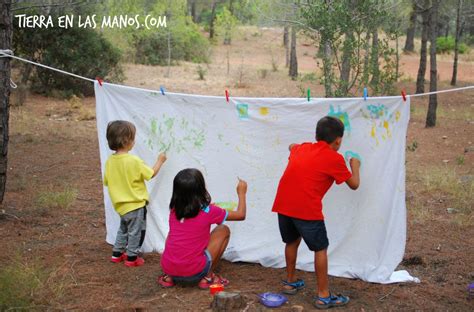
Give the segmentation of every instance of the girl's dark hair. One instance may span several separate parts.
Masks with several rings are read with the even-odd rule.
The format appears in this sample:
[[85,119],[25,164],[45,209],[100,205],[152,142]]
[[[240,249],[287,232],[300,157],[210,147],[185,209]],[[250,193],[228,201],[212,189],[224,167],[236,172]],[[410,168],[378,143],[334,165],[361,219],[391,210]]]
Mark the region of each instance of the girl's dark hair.
[[185,218],[191,218],[196,217],[201,209],[207,207],[211,201],[211,197],[207,190],[206,190],[204,177],[199,170],[192,168],[181,170],[175,177],[173,183],[173,191],[169,208],[175,210],[175,214],[178,220]]
[[107,128],[106,135],[108,143],[110,149],[116,151],[130,144],[135,138],[136,129],[133,123],[127,121],[121,120],[114,120],[116,121],[109,122]]

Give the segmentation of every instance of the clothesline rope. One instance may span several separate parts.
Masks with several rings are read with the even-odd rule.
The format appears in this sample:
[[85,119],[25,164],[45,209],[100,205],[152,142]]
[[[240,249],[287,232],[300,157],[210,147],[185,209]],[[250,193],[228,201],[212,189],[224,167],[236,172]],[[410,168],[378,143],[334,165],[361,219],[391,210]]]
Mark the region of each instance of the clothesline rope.
[[[92,82],[96,81],[95,80],[69,72],[52,67],[39,63],[28,60],[20,57],[14,56],[12,50],[0,50],[0,57],[9,57],[41,67],[49,69],[58,72],[78,78]],[[470,86],[463,87],[444,90],[435,91],[431,92],[415,94],[411,95],[407,95],[407,97],[417,97],[435,94],[461,91],[470,89],[474,89],[474,85]]]
[[10,51],[8,50],[0,50],[0,54],[4,56],[1,57],[9,57],[28,63],[41,67],[72,76],[81,79],[86,80],[94,83],[94,79],[92,79],[78,75],[65,71],[55,68],[45,65],[35,62],[19,57],[4,52]]

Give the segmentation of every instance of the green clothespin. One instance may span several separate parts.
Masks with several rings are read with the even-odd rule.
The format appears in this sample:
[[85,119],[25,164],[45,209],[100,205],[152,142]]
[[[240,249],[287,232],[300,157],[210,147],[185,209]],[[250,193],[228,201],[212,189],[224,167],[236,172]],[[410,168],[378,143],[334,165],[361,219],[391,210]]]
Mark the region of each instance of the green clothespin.
[[310,90],[308,87],[307,92],[307,101],[310,102],[311,98]]

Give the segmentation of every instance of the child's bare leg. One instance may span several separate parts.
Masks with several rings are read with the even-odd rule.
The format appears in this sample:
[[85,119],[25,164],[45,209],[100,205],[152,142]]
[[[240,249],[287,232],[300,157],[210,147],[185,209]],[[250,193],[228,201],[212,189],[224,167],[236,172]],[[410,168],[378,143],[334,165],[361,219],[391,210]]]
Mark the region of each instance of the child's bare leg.
[[327,249],[326,249],[315,252],[315,269],[317,281],[317,287],[316,291],[318,296],[325,298],[329,296],[328,281],[328,266]]
[[[296,267],[297,253],[299,245],[301,241],[301,237],[294,241],[286,244],[285,249],[286,270],[287,272],[287,282],[291,283],[296,281],[296,274],[295,276]],[[291,289],[293,287],[286,285],[285,284],[284,288]]]
[[216,267],[220,260],[228,244],[230,237],[230,229],[225,225],[219,225],[211,232],[210,241],[208,245],[207,249],[211,255],[212,259],[212,265],[208,276],[212,275],[212,273]]

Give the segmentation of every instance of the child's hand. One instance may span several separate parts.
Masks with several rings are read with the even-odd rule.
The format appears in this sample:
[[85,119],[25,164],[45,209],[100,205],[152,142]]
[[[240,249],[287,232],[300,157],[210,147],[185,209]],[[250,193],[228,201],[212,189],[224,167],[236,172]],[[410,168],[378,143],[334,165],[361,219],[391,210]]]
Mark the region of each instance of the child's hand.
[[160,154],[158,157],[158,162],[162,164],[167,160],[167,157],[165,152],[161,153]]
[[354,157],[353,156],[350,160],[350,164],[352,170],[361,168],[360,167],[360,160]]
[[236,190],[237,188],[237,193],[239,196],[244,195],[246,194],[247,190],[247,182],[238,178],[239,181]]
[[155,177],[159,171],[164,162],[167,160],[166,154],[167,153],[164,152],[160,153],[156,162],[153,168],[154,173],[152,177]]

